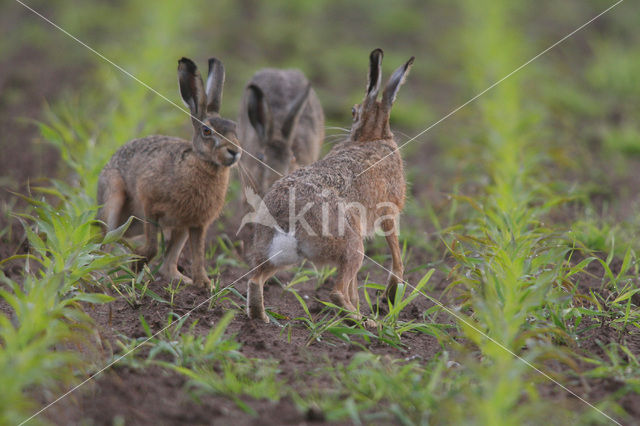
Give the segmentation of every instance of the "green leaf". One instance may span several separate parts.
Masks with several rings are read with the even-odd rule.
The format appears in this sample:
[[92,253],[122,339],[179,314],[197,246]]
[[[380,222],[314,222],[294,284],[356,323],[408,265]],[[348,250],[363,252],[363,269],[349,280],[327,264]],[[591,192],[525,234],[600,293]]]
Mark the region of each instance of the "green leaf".
[[115,229],[108,232],[103,239],[102,242],[103,245],[109,244],[119,240],[123,237],[126,232],[131,224],[135,216],[130,216],[128,220],[122,225]]
[[78,293],[71,298],[74,300],[86,302],[94,304],[98,304],[107,303],[116,299],[108,295],[101,293]]
[[311,315],[307,305],[303,298],[298,294],[298,292],[291,288],[286,290],[288,291],[294,294],[294,295],[297,299],[298,300],[309,319],[312,319],[312,315]]
[[152,336],[152,332],[150,328],[143,315],[141,314],[139,318],[139,319],[147,337],[151,337]]
[[206,353],[211,352],[215,345],[219,342],[231,321],[232,321],[235,315],[234,311],[228,311],[218,322],[218,323],[215,327],[207,336],[205,344],[203,349]]
[[612,303],[614,304],[628,299],[638,292],[640,292],[640,288],[635,288],[637,289],[630,290],[621,295],[615,299],[614,299]]

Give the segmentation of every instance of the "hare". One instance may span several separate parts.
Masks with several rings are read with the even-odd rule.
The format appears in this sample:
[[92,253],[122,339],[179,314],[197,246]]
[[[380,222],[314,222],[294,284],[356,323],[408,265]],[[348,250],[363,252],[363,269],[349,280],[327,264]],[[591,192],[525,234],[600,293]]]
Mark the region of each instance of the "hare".
[[382,49],[377,49],[370,53],[370,67],[366,94],[362,103],[353,107],[353,121],[349,139],[334,147],[324,158],[309,166],[300,169],[277,181],[264,198],[265,209],[276,223],[270,227],[257,223],[250,258],[255,269],[248,280],[247,313],[250,318],[269,322],[263,303],[263,286],[266,280],[280,269],[298,263],[303,257],[318,264],[328,264],[337,266],[336,284],[330,295],[333,302],[358,317],[356,312],[359,299],[357,288],[357,275],[364,257],[363,239],[373,235],[376,230],[383,231],[392,254],[392,272],[387,283],[386,296],[393,302],[397,285],[404,273],[397,233],[397,222],[405,201],[405,179],[402,160],[389,125],[390,111],[398,90],[403,83],[413,61],[413,57],[393,73],[383,91],[381,101],[377,100],[381,79]]
[[[236,123],[219,116],[225,74],[223,64],[215,58],[209,59],[209,72],[205,88],[197,66],[189,59],[183,58],[178,61],[178,78],[181,97],[190,111],[194,133],[191,142],[174,137],[158,135],[132,140],[118,150],[100,173],[98,184],[98,203],[102,205],[98,216],[110,230],[125,222],[132,215],[142,219],[146,242],[138,254],[146,261],[150,261],[157,253],[157,232],[159,226],[168,238],[166,255],[160,271],[165,278],[206,286],[211,285],[205,270],[204,257],[205,234],[210,223],[218,217],[224,204],[231,166],[239,160],[241,152],[236,133]],[[188,236],[190,241],[192,260],[192,279],[183,276],[177,269],[177,261]]]
[[[309,165],[317,160],[324,137],[324,115],[320,102],[305,76],[298,70],[269,69],[257,71],[247,85],[238,120],[238,135],[244,149],[255,158],[243,157],[242,162],[255,185],[258,195],[264,195],[276,180],[301,166]],[[256,158],[266,163],[269,168],[254,159]]]

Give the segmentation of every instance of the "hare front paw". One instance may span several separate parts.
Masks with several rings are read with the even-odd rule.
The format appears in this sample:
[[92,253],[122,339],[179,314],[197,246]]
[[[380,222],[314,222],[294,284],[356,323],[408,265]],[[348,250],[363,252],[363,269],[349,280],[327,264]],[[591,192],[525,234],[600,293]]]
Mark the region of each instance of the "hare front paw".
[[193,281],[192,279],[178,272],[178,273],[168,278],[173,282],[176,283],[180,283],[180,282],[185,285],[190,285],[194,282]]
[[211,284],[211,280],[208,278],[206,274],[199,274],[195,276],[194,275],[193,283],[197,286],[203,287],[206,288],[210,288]]
[[268,324],[270,321],[269,317],[267,316],[265,310],[260,307],[254,307],[248,306],[247,309],[247,313],[250,319],[255,320],[260,320],[266,324]]
[[367,318],[367,319],[364,320],[364,324],[365,328],[370,329],[376,329],[378,324],[377,323],[375,320]]
[[159,270],[160,273],[165,279],[177,284],[178,283],[189,285],[193,283],[192,279],[186,276],[179,272],[177,268],[168,266],[164,263]]
[[345,295],[339,291],[332,291],[330,294],[330,298],[333,303],[346,310],[350,312],[357,313],[357,309],[353,305],[349,299],[345,297]]

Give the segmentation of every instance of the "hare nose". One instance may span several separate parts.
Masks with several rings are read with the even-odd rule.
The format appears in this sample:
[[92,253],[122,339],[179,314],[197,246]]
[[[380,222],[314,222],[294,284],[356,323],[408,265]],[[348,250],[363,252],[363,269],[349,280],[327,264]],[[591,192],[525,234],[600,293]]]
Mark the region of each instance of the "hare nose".
[[235,157],[238,153],[239,152],[235,150],[230,148],[227,148],[228,153],[232,156]]

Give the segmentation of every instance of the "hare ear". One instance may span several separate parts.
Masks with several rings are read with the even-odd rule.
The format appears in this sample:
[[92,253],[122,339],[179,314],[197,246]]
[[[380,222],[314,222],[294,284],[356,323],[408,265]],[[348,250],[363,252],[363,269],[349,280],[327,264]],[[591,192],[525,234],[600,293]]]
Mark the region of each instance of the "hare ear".
[[263,91],[258,86],[251,84],[247,87],[248,93],[247,111],[250,122],[256,131],[261,140],[265,141],[271,138],[272,132],[272,116]]
[[305,89],[289,106],[281,131],[284,138],[288,141],[293,132],[293,131],[298,122],[301,113],[305,106],[308,99],[310,93],[311,85],[308,83]]
[[206,101],[206,97],[201,76],[194,62],[187,58],[182,57],[179,61],[178,72],[179,87],[180,93],[184,103],[190,110],[192,117],[198,120],[203,120],[205,113]]
[[414,61],[414,57],[411,57],[404,65],[395,70],[389,79],[383,93],[382,99],[381,103],[383,108],[390,110],[395,100],[398,91],[401,85],[403,84]]
[[221,61],[215,58],[210,58],[208,62],[209,66],[208,77],[206,83],[205,90],[207,98],[207,111],[211,113],[219,113],[221,105],[223,91],[223,87],[225,79],[225,70]]
[[381,78],[383,53],[382,49],[379,48],[372,51],[370,55],[370,60],[366,99],[368,101],[375,101],[377,97],[381,82]]

